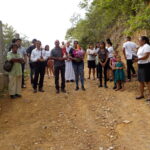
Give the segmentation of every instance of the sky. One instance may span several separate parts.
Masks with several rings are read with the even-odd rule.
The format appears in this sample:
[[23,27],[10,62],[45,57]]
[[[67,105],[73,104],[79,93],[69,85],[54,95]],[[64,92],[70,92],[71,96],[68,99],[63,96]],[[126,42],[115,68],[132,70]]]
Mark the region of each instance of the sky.
[[67,29],[71,27],[70,19],[73,15],[74,13],[78,13],[82,15],[84,14],[83,10],[80,10],[78,6],[80,0],[0,0],[1,7],[0,10],[0,20],[4,23],[8,23],[8,24],[13,26],[15,30],[19,33],[24,34],[31,40],[34,38],[36,38],[42,41],[43,45],[48,44],[52,47],[54,46],[54,41],[57,39],[61,41],[64,41]]

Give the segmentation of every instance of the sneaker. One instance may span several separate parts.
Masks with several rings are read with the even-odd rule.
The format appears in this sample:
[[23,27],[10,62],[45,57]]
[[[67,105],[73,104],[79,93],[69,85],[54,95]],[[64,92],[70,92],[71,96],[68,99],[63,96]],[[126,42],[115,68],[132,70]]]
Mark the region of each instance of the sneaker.
[[78,88],[77,86],[75,90],[78,91],[79,90],[79,86]]
[[10,95],[10,97],[11,99],[15,99],[17,97],[14,95]]
[[82,86],[82,90],[85,91],[86,90],[84,86]]
[[113,87],[114,91],[117,87],[115,86]]
[[19,98],[21,98],[23,96],[19,94],[14,95]]
[[58,90],[56,90],[56,94],[59,94],[61,92]]
[[65,89],[61,89],[62,94],[63,93],[66,93],[66,90]]
[[103,86],[106,88],[108,88],[108,86],[106,85]]
[[39,92],[46,92],[42,89],[39,89]]
[[70,80],[70,82],[76,82],[74,80]]
[[100,83],[99,88],[103,87],[102,83],[101,85]]
[[37,93],[37,89],[34,89],[33,92],[36,93]]

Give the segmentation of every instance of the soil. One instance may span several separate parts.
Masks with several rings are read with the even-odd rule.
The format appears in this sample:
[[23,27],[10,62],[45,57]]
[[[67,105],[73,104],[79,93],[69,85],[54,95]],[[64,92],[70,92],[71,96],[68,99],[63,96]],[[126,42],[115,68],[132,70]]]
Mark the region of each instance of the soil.
[[4,97],[0,99],[0,150],[150,150],[150,104],[144,101],[145,100],[139,101],[135,100],[135,97],[138,93],[138,83],[135,81],[126,84],[126,91],[112,91],[113,83],[108,83],[109,89],[102,88],[98,88],[98,80],[86,80],[85,86],[86,90],[85,92],[80,90],[76,93],[75,89],[75,83],[67,83],[67,94],[62,93],[58,95],[55,93],[54,82],[53,78],[49,79],[46,76],[45,85],[45,93],[40,93],[34,94],[29,82],[27,80],[27,88],[22,92],[23,98],[12,100],[8,98],[8,95],[4,95]]

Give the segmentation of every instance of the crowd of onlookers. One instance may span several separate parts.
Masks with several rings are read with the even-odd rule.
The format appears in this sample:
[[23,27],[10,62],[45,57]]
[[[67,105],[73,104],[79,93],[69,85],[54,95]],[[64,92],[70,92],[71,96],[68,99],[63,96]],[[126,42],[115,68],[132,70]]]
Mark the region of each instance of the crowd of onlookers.
[[[123,44],[122,49],[118,51],[114,49],[113,45],[110,39],[108,39],[105,41],[95,43],[90,43],[86,51],[81,48],[78,41],[74,41],[73,45],[71,46],[70,42],[60,44],[59,40],[55,40],[55,46],[51,51],[49,45],[46,45],[43,49],[41,42],[38,40],[34,39],[31,46],[27,49],[23,47],[21,43],[21,39],[14,39],[9,51],[7,55],[7,60],[13,63],[13,67],[9,72],[9,94],[13,99],[21,96],[21,88],[26,88],[24,77],[24,70],[27,63],[29,60],[30,72],[30,78],[34,93],[40,92],[44,92],[43,86],[45,73],[50,79],[53,75],[55,79],[55,86],[57,94],[61,92],[66,93],[65,85],[69,82],[75,82],[76,87],[75,89],[77,92],[80,88],[79,80],[81,84],[81,88],[84,92],[86,90],[84,85],[85,79],[84,72],[85,62],[85,58],[87,58],[87,63],[89,70],[88,75],[88,79],[91,79],[91,73],[94,80],[99,79],[99,87],[109,88],[108,87],[107,81],[113,81],[114,83],[113,89],[116,91],[125,89],[125,82],[131,82],[133,77],[137,77],[140,84],[140,95],[136,99],[144,99],[144,87],[147,86],[149,93],[147,100],[150,101],[150,45],[149,38],[145,36],[140,37],[138,45],[131,41],[131,37],[128,36],[125,43]],[[138,62],[138,73],[134,68],[133,63]],[[61,74],[61,85],[59,85],[59,79]],[[125,71],[127,67],[127,76]],[[121,59],[125,58],[126,62]]]

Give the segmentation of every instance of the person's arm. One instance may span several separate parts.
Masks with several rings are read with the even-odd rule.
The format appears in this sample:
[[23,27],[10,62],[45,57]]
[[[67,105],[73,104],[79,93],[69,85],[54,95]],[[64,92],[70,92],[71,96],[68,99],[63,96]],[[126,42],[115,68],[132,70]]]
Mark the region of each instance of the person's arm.
[[126,57],[125,48],[123,46],[123,54],[126,61],[127,58]]
[[112,59],[110,59],[110,61],[109,65],[111,69],[113,69],[112,64]]
[[108,60],[108,54],[107,52],[105,63],[104,61],[103,66],[105,66]]
[[150,54],[150,52],[149,52],[145,53],[145,55],[143,57],[139,58],[135,58],[134,62],[135,61],[136,62],[140,60],[144,60],[148,58],[149,58]]

